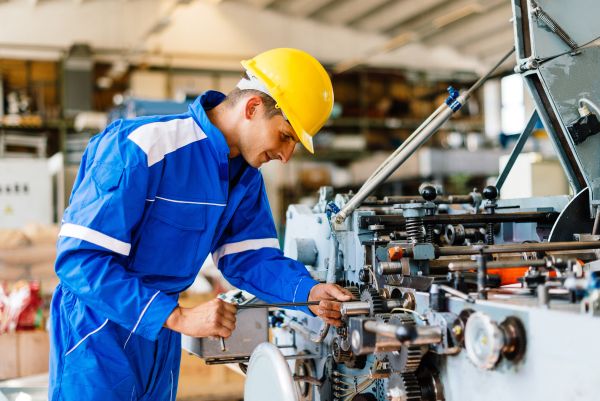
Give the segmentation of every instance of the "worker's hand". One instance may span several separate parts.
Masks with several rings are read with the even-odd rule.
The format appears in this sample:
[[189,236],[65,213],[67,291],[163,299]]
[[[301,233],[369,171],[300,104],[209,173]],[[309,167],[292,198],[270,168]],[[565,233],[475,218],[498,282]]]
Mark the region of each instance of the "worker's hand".
[[232,333],[235,328],[237,307],[218,298],[191,308],[183,308],[178,306],[171,314],[165,323],[165,327],[189,336],[196,337],[219,337],[228,338]]
[[349,291],[338,285],[334,284],[316,284],[311,290],[309,294],[308,301],[321,301],[318,305],[309,306],[309,309],[327,323],[337,327],[341,326],[340,302],[344,302],[352,300],[352,295]]

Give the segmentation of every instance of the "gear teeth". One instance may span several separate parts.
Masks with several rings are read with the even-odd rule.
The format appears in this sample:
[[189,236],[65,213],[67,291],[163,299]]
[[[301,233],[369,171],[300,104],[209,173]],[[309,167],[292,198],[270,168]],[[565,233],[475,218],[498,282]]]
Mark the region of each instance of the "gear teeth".
[[347,286],[349,287],[344,287],[353,295],[353,299],[356,300],[360,299],[360,291],[358,287],[354,286]]
[[365,289],[361,294],[360,298],[362,302],[363,301],[369,302],[371,308],[370,312],[370,316],[373,316],[377,314],[385,313],[386,311],[385,306],[385,302],[384,298],[379,295],[378,291],[374,289]]
[[[426,350],[423,346],[415,345],[409,346],[402,346],[400,350],[398,351],[399,355],[390,355],[389,359],[390,359],[392,367],[395,371],[405,374],[415,372],[419,367],[423,356]],[[413,317],[407,313],[399,313],[397,314],[393,314],[387,322],[391,324],[398,324],[416,326],[416,323]]]
[[332,344],[332,351],[333,359],[338,363],[344,363],[348,362],[352,360],[353,355],[351,351],[344,351],[337,340],[338,339],[335,339]]
[[415,374],[413,373],[406,373],[401,375],[402,380],[406,394],[406,401],[420,401],[422,398],[421,387]]

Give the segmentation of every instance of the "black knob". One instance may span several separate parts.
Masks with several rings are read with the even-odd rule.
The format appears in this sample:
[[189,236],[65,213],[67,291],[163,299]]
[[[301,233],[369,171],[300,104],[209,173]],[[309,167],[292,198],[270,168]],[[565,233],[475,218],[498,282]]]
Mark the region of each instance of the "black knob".
[[364,268],[359,271],[359,280],[362,282],[366,283],[370,281],[370,272],[368,269]]
[[437,196],[437,192],[435,188],[433,186],[427,185],[421,189],[421,196],[427,201],[431,201],[435,200]]
[[491,185],[486,187],[485,187],[483,191],[483,196],[488,200],[493,200],[497,199],[498,195],[498,191],[496,187]]

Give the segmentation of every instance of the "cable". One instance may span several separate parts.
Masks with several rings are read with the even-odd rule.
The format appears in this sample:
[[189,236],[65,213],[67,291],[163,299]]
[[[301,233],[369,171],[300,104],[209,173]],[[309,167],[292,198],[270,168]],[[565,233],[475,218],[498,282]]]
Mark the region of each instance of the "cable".
[[547,62],[564,55],[572,53],[587,47],[587,46],[600,39],[600,35],[593,39],[577,47],[577,48],[566,51],[553,56],[550,56],[539,60],[538,63],[540,65]]
[[394,308],[389,312],[392,313],[398,311],[411,313],[418,317],[420,320],[426,323],[428,322],[428,319],[424,316],[413,310],[405,308],[403,308],[397,307],[399,308]]

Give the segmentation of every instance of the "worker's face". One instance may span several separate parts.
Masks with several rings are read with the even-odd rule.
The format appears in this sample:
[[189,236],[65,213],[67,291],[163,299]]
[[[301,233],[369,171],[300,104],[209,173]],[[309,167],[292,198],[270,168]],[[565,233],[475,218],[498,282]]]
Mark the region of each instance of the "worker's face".
[[291,158],[298,140],[290,124],[280,115],[269,117],[265,115],[265,107],[260,96],[255,96],[247,100],[245,110],[245,132],[240,139],[240,151],[245,160],[253,167],[258,168],[263,164],[272,160],[279,160],[285,163]]

